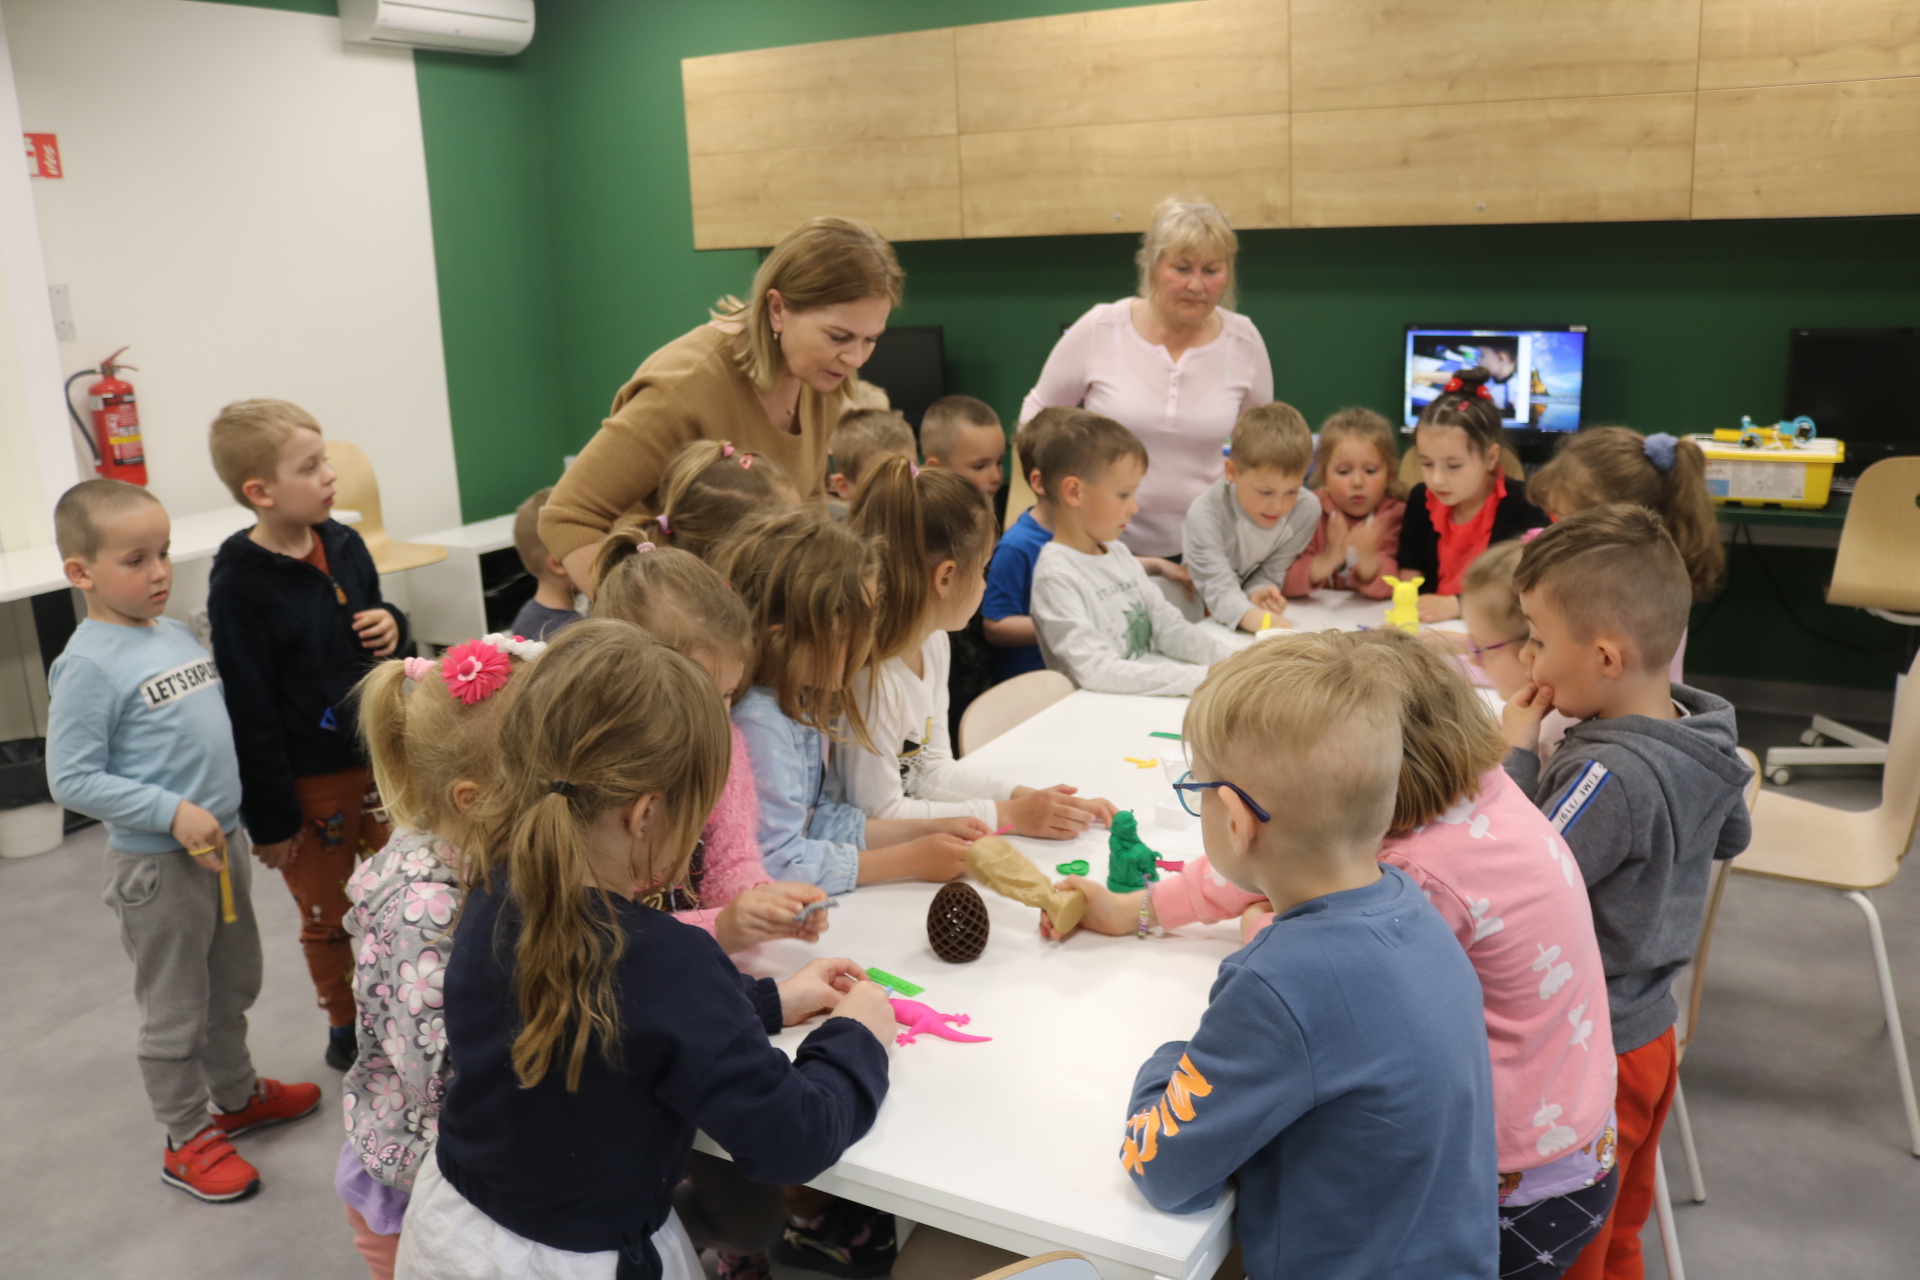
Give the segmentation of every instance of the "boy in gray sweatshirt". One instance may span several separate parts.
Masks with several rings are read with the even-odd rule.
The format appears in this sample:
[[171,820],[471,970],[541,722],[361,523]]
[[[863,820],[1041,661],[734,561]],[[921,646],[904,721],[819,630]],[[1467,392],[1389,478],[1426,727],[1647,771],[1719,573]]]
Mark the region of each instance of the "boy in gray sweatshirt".
[[1313,539],[1321,512],[1318,499],[1304,488],[1314,443],[1305,418],[1292,406],[1278,401],[1243,412],[1232,430],[1223,477],[1201,493],[1190,506],[1182,528],[1183,561],[1209,613],[1224,627],[1257,633],[1268,614],[1278,619],[1286,608],[1282,588],[1288,570]]
[[[1524,652],[1533,679],[1504,709],[1508,774],[1533,797],[1571,848],[1586,881],[1606,972],[1618,1074],[1617,1094],[1619,1191],[1609,1220],[1566,1276],[1640,1275],[1639,1237],[1653,1203],[1655,1154],[1677,1079],[1671,977],[1692,957],[1702,920],[1712,860],[1736,857],[1752,834],[1742,795],[1752,773],[1738,755],[1734,709],[1723,699],[1670,681],[1667,670],[1688,622],[1692,588],[1680,553],[1658,517],[1639,505],[1613,504],[1581,511],[1542,532],[1524,551],[1513,581],[1531,631]],[[1541,720],[1550,708],[1577,719],[1546,765],[1538,755]]]

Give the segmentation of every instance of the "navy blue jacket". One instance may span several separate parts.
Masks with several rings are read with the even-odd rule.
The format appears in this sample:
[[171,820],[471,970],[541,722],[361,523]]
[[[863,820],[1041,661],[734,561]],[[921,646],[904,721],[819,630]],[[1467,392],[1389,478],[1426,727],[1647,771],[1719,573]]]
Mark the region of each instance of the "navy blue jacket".
[[295,779],[339,772],[366,764],[348,694],[376,661],[352,628],[355,613],[382,607],[394,616],[400,632],[395,654],[405,654],[409,641],[406,615],[382,600],[377,571],[361,537],[350,528],[331,519],[313,527],[323,546],[331,575],[324,575],[310,563],[262,548],[241,531],[224,541],[211,567],[208,605],[214,655],[224,686],[241,772],[243,821],[256,844],[291,839],[302,827]]
[[620,1280],[661,1274],[650,1237],[668,1219],[673,1189],[684,1174],[696,1127],[728,1151],[743,1177],[762,1184],[804,1183],[820,1175],[870,1128],[887,1088],[887,1051],[864,1026],[848,1018],[830,1019],[807,1036],[792,1062],[767,1039],[782,1023],[775,983],[742,975],[709,934],[641,904],[614,900],[625,945],[615,973],[620,1027],[617,1068],[596,1046],[589,1051],[577,1092],[566,1091],[564,1053],[535,1087],[521,1088],[509,1058],[521,1024],[514,980],[519,911],[506,891],[476,887],[466,899],[443,991],[453,1075],[440,1117],[437,1160],[449,1184],[493,1221],[537,1243],[575,1252],[621,1251]]

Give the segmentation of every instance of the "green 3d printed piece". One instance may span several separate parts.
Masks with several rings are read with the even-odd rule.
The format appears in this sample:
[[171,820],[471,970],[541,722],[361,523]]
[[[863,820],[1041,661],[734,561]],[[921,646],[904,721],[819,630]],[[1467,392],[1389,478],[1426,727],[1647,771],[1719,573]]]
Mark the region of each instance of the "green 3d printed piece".
[[889,989],[898,996],[911,997],[924,993],[925,988],[906,981],[877,968],[869,968],[865,971],[870,980]]
[[1056,870],[1059,874],[1070,876],[1074,875],[1085,876],[1090,872],[1090,864],[1085,860],[1074,860],[1056,865]]
[[1182,734],[1162,731],[1151,731],[1149,736],[1177,741],[1183,741]]
[[1149,881],[1158,881],[1157,853],[1139,839],[1137,831],[1137,821],[1131,811],[1119,811],[1110,822],[1108,888],[1115,893],[1128,893],[1144,888]]

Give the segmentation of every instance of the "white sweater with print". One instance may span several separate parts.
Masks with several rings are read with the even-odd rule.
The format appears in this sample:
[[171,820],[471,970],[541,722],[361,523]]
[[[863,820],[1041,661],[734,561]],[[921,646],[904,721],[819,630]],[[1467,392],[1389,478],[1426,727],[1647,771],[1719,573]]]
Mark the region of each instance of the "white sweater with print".
[[1103,555],[1087,555],[1055,540],[1043,548],[1036,564],[1032,586],[1032,614],[1047,667],[1066,673],[1080,688],[1101,692],[1174,695],[1190,695],[1205,677],[1207,667],[1237,651],[1228,638],[1212,628],[1190,624],[1152,583],[1124,543],[1106,543]]
[[833,770],[844,801],[876,819],[976,817],[991,827],[998,825],[996,800],[1011,799],[1011,787],[993,776],[955,761],[948,728],[950,651],[948,633],[935,630],[920,649],[922,675],[916,676],[901,657],[884,662],[871,686],[865,673],[856,679],[854,693],[878,752],[868,751],[851,741],[837,742],[833,749]]

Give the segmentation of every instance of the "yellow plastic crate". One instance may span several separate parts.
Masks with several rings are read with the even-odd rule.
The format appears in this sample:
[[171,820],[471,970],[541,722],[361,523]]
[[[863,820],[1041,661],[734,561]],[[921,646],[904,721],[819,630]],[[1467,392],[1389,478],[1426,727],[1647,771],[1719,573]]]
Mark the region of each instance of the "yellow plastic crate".
[[1714,501],[1753,507],[1772,505],[1790,508],[1823,508],[1827,505],[1833,470],[1845,458],[1843,441],[1819,438],[1795,448],[1742,448],[1736,443],[1716,440],[1712,434],[1698,434],[1688,437],[1700,447],[1706,459],[1706,483]]

